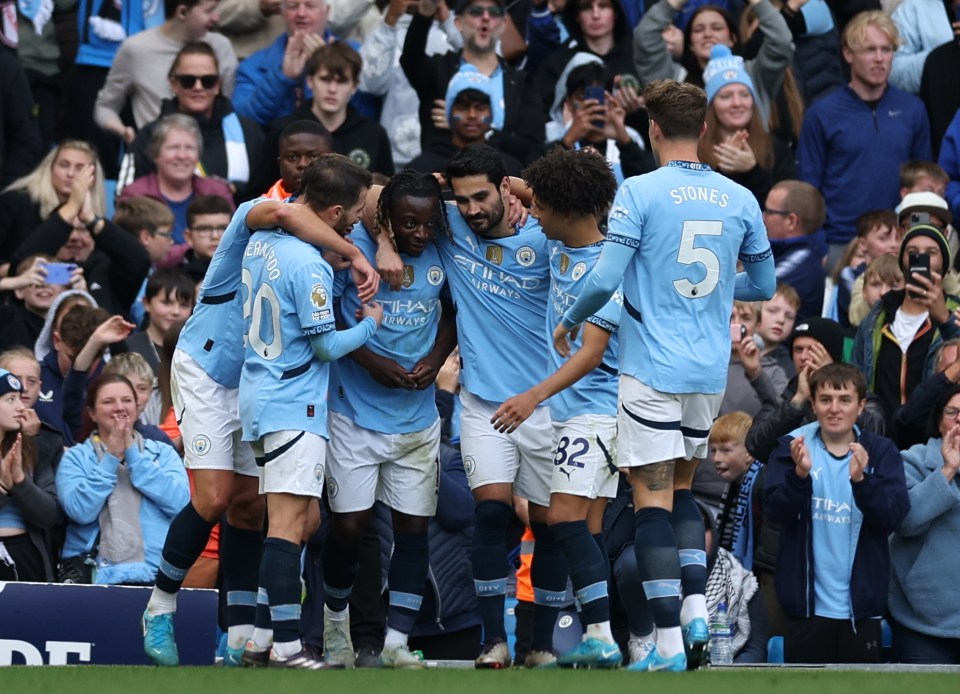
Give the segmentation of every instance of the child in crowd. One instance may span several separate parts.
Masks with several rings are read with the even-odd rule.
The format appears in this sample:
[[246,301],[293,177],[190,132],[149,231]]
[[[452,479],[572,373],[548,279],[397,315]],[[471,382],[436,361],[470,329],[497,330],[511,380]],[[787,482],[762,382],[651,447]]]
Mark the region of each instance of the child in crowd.
[[946,186],[949,182],[949,177],[945,170],[935,162],[920,160],[909,160],[900,165],[900,195],[901,199],[911,192],[933,192],[942,198],[945,197]]
[[753,490],[762,466],[746,449],[745,439],[752,423],[752,417],[743,412],[731,412],[718,418],[711,428],[709,442],[712,462],[720,478],[726,482],[717,519],[717,529],[720,546],[731,552],[745,568],[750,569],[752,565],[754,543],[762,516],[762,509],[753,505]]
[[727,383],[720,409],[720,415],[735,411],[744,411],[752,416],[757,414],[765,401],[775,402],[789,380],[784,370],[772,359],[762,360],[759,344],[755,334],[761,317],[761,302],[748,302],[734,301],[731,317],[731,360],[727,375]]
[[[869,264],[864,273],[863,292],[863,299],[871,310],[875,303],[887,292],[894,289],[903,289],[905,285],[904,277],[897,258],[894,256],[886,255],[875,259]],[[854,325],[858,326],[860,321]]]
[[143,303],[145,315],[146,328],[130,337],[127,341],[128,350],[141,354],[155,374],[160,366],[160,354],[164,333],[175,323],[184,320],[191,314],[195,295],[195,285],[193,280],[181,270],[176,268],[167,268],[153,273],[148,280]]
[[772,299],[761,304],[760,318],[755,331],[756,336],[755,340],[760,348],[761,360],[762,364],[775,363],[782,368],[788,379],[796,374],[790,353],[785,344],[792,333],[802,302],[798,293],[790,284],[780,282]]
[[787,619],[783,654],[787,663],[867,663],[880,661],[881,619],[886,609],[890,569],[888,535],[897,529],[909,509],[902,457],[892,440],[860,429],[855,423],[866,402],[866,379],[856,367],[846,364],[827,364],[809,376],[812,406],[817,419],[781,438],[767,464],[764,483],[766,519],[781,524],[778,559],[775,574],[776,593]]
[[199,289],[211,260],[230,221],[233,214],[228,202],[220,196],[199,196],[190,203],[187,212],[188,228],[184,231],[185,240],[189,248],[184,258],[182,269],[192,278]]
[[851,304],[851,294],[857,279],[865,271],[868,264],[873,260],[884,255],[896,256],[900,246],[901,232],[896,213],[891,210],[881,210],[868,211],[859,216],[856,223],[857,233],[856,242],[864,260],[856,264],[846,264],[839,272],[837,284],[837,320],[845,327],[850,327],[851,323],[849,312]]
[[[138,196],[117,201],[114,223],[138,239],[150,255],[151,272],[163,264],[174,245],[172,231],[174,215],[168,206],[156,200],[143,196]],[[145,277],[137,297],[130,309],[131,317],[138,326],[142,326],[144,318],[142,300],[148,279]]]

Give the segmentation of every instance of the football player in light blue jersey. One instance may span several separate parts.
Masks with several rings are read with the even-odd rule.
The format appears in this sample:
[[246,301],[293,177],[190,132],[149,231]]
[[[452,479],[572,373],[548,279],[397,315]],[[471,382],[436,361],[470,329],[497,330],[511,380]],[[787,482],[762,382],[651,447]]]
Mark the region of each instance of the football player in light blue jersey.
[[[377,299],[384,311],[381,327],[365,346],[332,365],[330,389],[330,453],[327,470],[327,492],[332,520],[329,534],[323,545],[324,615],[324,650],[326,663],[352,667],[355,653],[350,639],[348,602],[357,573],[361,539],[372,521],[374,504],[379,500],[391,509],[395,543],[388,571],[389,600],[381,665],[394,668],[423,668],[426,664],[406,646],[418,616],[428,575],[428,521],[436,513],[440,423],[433,386],[437,373],[456,343],[455,319],[446,292],[445,274],[433,236],[449,234],[439,183],[432,175],[407,170],[394,176],[379,195],[375,226],[394,239],[404,265],[403,282],[397,291],[382,284]],[[338,274],[337,285],[347,284],[340,300],[341,319],[347,327],[357,323],[355,315],[361,304],[346,272]],[[355,244],[373,260],[377,246],[363,226],[350,235]]]
[[[506,530],[513,515],[513,493],[529,500],[532,530],[546,527],[553,440],[549,413],[545,407],[537,408],[527,421],[511,434],[495,431],[489,420],[500,404],[521,389],[528,389],[546,378],[549,341],[543,330],[549,285],[548,245],[533,218],[518,228],[509,223],[504,199],[510,196],[510,182],[498,152],[483,143],[461,150],[449,164],[445,175],[454,193],[457,209],[450,212],[451,240],[438,235],[439,248],[457,312],[457,328],[463,371],[461,442],[465,470],[477,504],[473,554],[474,581],[484,625],[485,642],[475,665],[481,668],[504,668],[511,664],[504,626],[504,603],[507,573]],[[559,600],[554,591],[540,591],[532,647],[550,651]],[[541,588],[545,576],[559,576],[565,585],[563,554],[544,543],[534,557],[533,584]]]
[[[617,431],[617,331],[623,302],[618,291],[596,314],[588,318],[582,335],[576,339],[568,360],[550,349],[552,374],[531,389],[502,403],[491,422],[501,431],[511,432],[548,398],[555,433],[555,456],[547,521],[551,538],[563,551],[580,609],[580,618],[586,629],[581,643],[556,661],[561,666],[613,668],[623,663],[621,653],[611,633],[608,588],[609,565],[602,538],[603,513],[609,499],[616,495],[619,473],[613,461]],[[523,174],[533,194],[533,213],[539,220],[545,236],[551,240],[551,281],[545,333],[549,333],[575,301],[587,274],[599,257],[604,239],[598,221],[606,216],[616,192],[616,179],[607,161],[593,150],[570,151],[556,148],[527,168]],[[527,664],[536,666],[541,656],[532,652]],[[541,549],[543,539],[538,534],[535,553]]]
[[[722,400],[729,354],[729,318],[734,298],[751,301],[769,299],[775,291],[774,263],[759,207],[751,193],[697,160],[697,145],[705,127],[706,96],[697,86],[667,80],[652,82],[645,90],[651,141],[661,168],[649,174],[628,179],[618,191],[610,217],[607,242],[578,299],[554,331],[554,345],[561,354],[568,353],[571,330],[597,311],[622,283],[624,306],[620,334],[620,406],[618,426],[618,466],[630,468],[637,517],[635,548],[645,590],[657,628],[657,646],[631,670],[681,670],[698,665],[709,637],[704,593],[707,573],[702,520],[690,489],[699,459],[706,453],[708,432]],[[746,272],[735,271],[739,259]]]
[[[337,332],[333,310],[333,272],[318,249],[278,229],[252,234],[243,258],[245,353],[239,390],[243,439],[251,442],[259,469],[260,493],[267,495],[268,537],[264,540],[257,602],[270,610],[257,610],[254,632],[243,658],[261,662],[268,650],[269,666],[313,670],[325,664],[303,648],[299,636],[301,591],[300,576],[300,543],[306,532],[309,507],[322,495],[326,452],[328,363],[357,348],[372,336],[379,324],[383,309],[375,302],[364,302],[357,326]],[[304,173],[299,200],[343,236],[359,221],[371,182],[371,174],[342,155],[327,154],[317,158]]]
[[241,442],[238,390],[243,352],[243,314],[241,290],[241,263],[252,230],[282,226],[308,241],[343,254],[366,279],[362,283],[363,297],[373,297],[380,279],[363,254],[304,206],[259,199],[240,206],[222,238],[203,282],[197,304],[180,337],[172,364],[171,385],[174,407],[183,436],[186,466],[192,471],[194,486],[191,502],[175,517],[168,532],[155,585],[143,619],[145,653],[158,664],[173,665],[179,662],[173,630],[177,591],[206,544],[211,530],[226,513],[227,520],[221,536],[221,562],[227,593],[226,623],[228,627],[226,665],[239,665],[245,645],[253,633],[258,567],[255,559],[262,544],[264,501],[258,493],[257,472],[250,446]]

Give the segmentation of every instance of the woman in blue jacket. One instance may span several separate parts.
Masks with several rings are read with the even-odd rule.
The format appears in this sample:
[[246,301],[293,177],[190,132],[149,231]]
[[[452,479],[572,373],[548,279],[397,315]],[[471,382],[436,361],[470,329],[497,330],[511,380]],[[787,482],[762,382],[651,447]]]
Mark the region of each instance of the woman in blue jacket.
[[953,385],[944,393],[933,413],[930,423],[931,436],[926,444],[918,444],[903,452],[906,480],[911,507],[909,512],[890,542],[892,573],[889,598],[889,611],[895,657],[900,662],[930,664],[960,664],[960,612],[949,607],[954,603],[956,590],[954,580],[960,571],[960,556],[957,552],[957,540],[960,536],[960,482],[957,473],[960,466],[960,385]]
[[57,491],[69,521],[62,556],[64,561],[79,557],[90,557],[96,566],[91,582],[102,584],[153,584],[170,521],[189,501],[188,477],[176,452],[170,445],[143,439],[133,428],[136,418],[136,395],[133,387],[126,378],[117,374],[102,375],[89,388],[87,401],[88,439],[65,452],[56,475]]

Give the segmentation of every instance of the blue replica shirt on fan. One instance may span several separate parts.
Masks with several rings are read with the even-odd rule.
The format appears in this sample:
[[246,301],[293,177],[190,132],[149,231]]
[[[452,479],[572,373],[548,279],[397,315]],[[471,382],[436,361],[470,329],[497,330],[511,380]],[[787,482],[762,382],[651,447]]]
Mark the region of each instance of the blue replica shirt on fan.
[[[435,244],[428,244],[419,257],[400,255],[405,265],[401,289],[394,292],[387,283],[381,283],[376,299],[384,310],[380,328],[366,344],[369,349],[396,362],[409,371],[434,347],[440,315],[440,299],[445,290],[445,273]],[[433,424],[438,418],[433,385],[424,390],[409,390],[385,387],[376,382],[365,369],[346,356],[332,364],[329,403],[331,409],[349,418],[362,428],[389,434],[409,433],[422,430]],[[347,326],[357,325],[356,312],[360,307],[360,301],[350,271],[340,271],[335,276],[334,294],[341,296],[341,320]],[[377,246],[362,225],[357,225],[349,237],[374,266]]]
[[285,430],[304,431],[327,437],[327,395],[329,364],[315,357],[311,336],[336,330],[332,305],[333,271],[323,258],[320,250],[282,231],[253,233],[243,257],[244,320],[246,340],[240,386],[240,413],[244,440],[256,440],[268,433]]
[[[610,338],[600,365],[571,386],[559,392],[549,400],[552,421],[563,422],[580,415],[591,414],[616,416],[618,407],[618,374],[619,350],[617,333],[619,328],[623,294],[618,290],[598,312],[585,320],[609,332]],[[550,241],[550,264],[551,281],[546,323],[548,334],[559,324],[566,310],[573,305],[580,292],[585,278],[596,262],[603,247],[603,242],[580,248],[570,248],[559,242]],[[553,348],[548,350],[551,371],[557,371],[566,360]],[[582,347],[582,330],[571,344],[571,355]]]
[[177,346],[191,357],[214,381],[228,388],[238,388],[243,360],[243,339],[244,329],[241,288],[241,267],[245,250],[252,231],[246,224],[246,217],[252,207],[266,199],[262,198],[239,206],[223,235],[204,278],[195,308],[182,330]]
[[538,223],[531,215],[515,235],[494,239],[484,239],[473,232],[453,203],[448,203],[448,219],[454,240],[437,235],[438,245],[457,312],[458,339],[463,367],[462,377],[465,388],[472,394],[490,402],[499,403],[537,384],[547,376],[547,357],[548,341],[543,329],[549,288],[549,260],[547,243]]
[[[734,298],[753,301],[770,297],[775,287],[775,269],[759,206],[751,192],[701,163],[672,161],[656,171],[628,179],[618,191],[609,219],[606,247],[575,305],[566,313],[564,325],[581,323],[615,288],[621,277],[624,302],[620,333],[620,370],[658,391],[672,393],[720,393],[725,389],[729,355],[729,320]],[[746,273],[736,273],[737,260],[743,261]]]

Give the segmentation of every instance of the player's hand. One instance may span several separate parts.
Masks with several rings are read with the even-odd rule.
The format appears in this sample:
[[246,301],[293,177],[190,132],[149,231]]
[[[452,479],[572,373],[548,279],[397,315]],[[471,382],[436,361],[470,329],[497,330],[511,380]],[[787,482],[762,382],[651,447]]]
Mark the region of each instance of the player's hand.
[[345,270],[351,267],[350,260],[341,254],[326,249],[323,253],[323,258],[331,267],[335,271],[340,271]]
[[376,382],[384,387],[393,389],[414,390],[416,385],[413,379],[406,369],[394,360],[367,349],[362,359],[357,360]]
[[867,465],[869,457],[867,452],[861,444],[857,442],[852,442],[850,446],[851,457],[849,463],[849,469],[851,482],[858,483],[862,481],[864,477],[864,472]]
[[417,390],[424,390],[435,382],[440,372],[442,366],[429,356],[418,362],[409,373],[409,377],[414,383]]
[[529,417],[540,403],[536,396],[529,391],[513,397],[502,403],[491,418],[491,423],[498,432],[505,433],[512,433]]
[[807,478],[812,468],[812,462],[811,457],[803,436],[798,436],[791,441],[790,448],[791,456],[795,464],[795,472],[797,476],[803,479]]
[[380,277],[376,270],[372,267],[364,255],[358,252],[353,258],[350,263],[353,280],[356,285],[361,302],[371,301],[376,295],[379,287]]
[[553,335],[553,345],[559,355],[565,358],[569,356],[571,352],[571,342],[576,340],[580,326],[575,326],[572,330],[568,330],[561,322],[555,329]]
[[518,197],[508,193],[503,199],[507,210],[507,214],[508,226],[516,227],[525,225],[528,217],[528,212]]
[[41,422],[34,409],[30,408],[28,409],[24,409],[18,418],[21,423],[21,432],[30,436],[38,436],[41,426]]
[[359,312],[358,320],[362,320],[367,317],[372,317],[375,321],[378,328],[380,327],[383,315],[383,307],[379,302],[373,301],[363,302]]
[[[381,277],[394,291],[398,291],[402,287],[403,273],[403,262],[399,255],[396,248],[392,244],[380,243],[376,253],[376,261],[378,270]],[[381,229],[381,234],[387,233]]]

